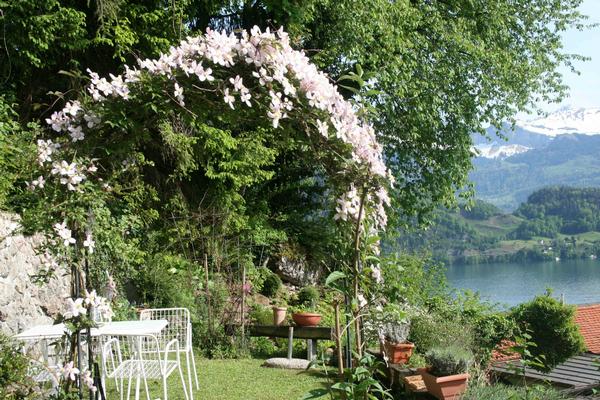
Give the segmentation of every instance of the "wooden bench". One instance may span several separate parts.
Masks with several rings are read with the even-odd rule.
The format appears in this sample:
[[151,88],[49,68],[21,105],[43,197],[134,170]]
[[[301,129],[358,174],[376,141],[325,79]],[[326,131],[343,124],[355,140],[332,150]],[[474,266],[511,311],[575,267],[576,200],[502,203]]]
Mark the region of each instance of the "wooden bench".
[[333,340],[333,328],[329,327],[311,327],[289,326],[261,325],[252,325],[247,327],[249,336],[257,337],[261,336],[266,337],[277,337],[288,338],[288,359],[291,359],[293,347],[293,339],[306,339],[307,343],[307,358],[310,362],[316,358],[317,346],[316,347],[317,340]]

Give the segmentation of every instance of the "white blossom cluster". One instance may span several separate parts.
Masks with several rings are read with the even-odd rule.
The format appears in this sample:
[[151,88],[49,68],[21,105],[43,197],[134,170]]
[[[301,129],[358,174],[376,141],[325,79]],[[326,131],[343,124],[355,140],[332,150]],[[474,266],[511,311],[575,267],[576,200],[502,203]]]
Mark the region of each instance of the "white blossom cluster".
[[66,380],[76,381],[78,376],[81,375],[82,381],[92,392],[96,392],[97,388],[95,387],[93,378],[90,371],[86,370],[82,375],[79,368],[75,367],[74,362],[70,360],[67,364],[60,366],[58,371],[61,376]]
[[52,155],[60,148],[60,144],[54,143],[50,140],[41,140],[41,139],[37,141],[38,163],[43,166],[46,162],[52,162]]
[[68,190],[75,191],[80,183],[86,178],[85,172],[86,168],[74,162],[70,163],[64,160],[60,162],[54,162],[52,165],[51,174],[59,176],[60,183],[67,186]]
[[113,315],[112,309],[107,299],[97,294],[95,290],[89,292],[85,291],[85,297],[76,299],[70,298],[66,298],[66,310],[63,315],[67,318],[75,318],[86,315],[88,308],[91,308],[97,312],[106,320],[110,320]]
[[[65,247],[76,244],[76,239],[72,237],[72,231],[68,227],[66,221],[61,222],[63,223],[58,223],[54,224],[53,229],[57,236],[62,242]],[[91,255],[94,251],[95,247],[95,242],[91,233],[87,231],[86,237],[83,241],[82,245],[86,248]]]
[[[177,76],[191,77],[221,96],[224,102],[233,109],[242,104],[249,107],[261,97],[268,105],[267,116],[275,128],[279,127],[282,120],[288,118],[291,111],[306,105],[328,116],[324,119],[316,119],[313,123],[324,140],[339,140],[351,146],[353,162],[366,168],[370,177],[391,178],[383,160],[382,147],[377,141],[373,127],[362,122],[357,116],[351,104],[342,97],[326,75],[318,70],[304,53],[291,48],[288,36],[283,30],[272,32],[268,29],[264,32],[255,26],[250,33],[244,31],[241,35],[221,33],[209,29],[205,35],[187,38],[179,45],[157,59],[147,59],[139,61],[139,69],[127,67],[124,74],[116,76],[111,74],[110,79],[102,78],[95,72],[89,71],[91,83],[87,89],[94,102],[102,102],[110,98],[129,99],[133,84],[140,82],[143,74],[164,76],[173,81],[172,97],[176,103],[185,107],[186,88],[177,81]],[[84,126],[90,128],[101,122],[96,116],[84,112],[79,102],[74,101],[67,104],[64,109],[53,114],[47,121],[55,131],[68,133],[73,142],[85,139]],[[72,191],[85,177],[83,168],[61,160],[55,169],[63,181]],[[356,200],[359,196],[352,187],[337,203],[336,219],[347,220],[358,216]],[[366,199],[373,205],[377,223],[381,228],[386,225],[385,206],[390,203],[386,190],[382,188]],[[238,64],[245,65],[252,69],[252,77],[257,81],[247,84],[237,73],[225,78],[216,77],[214,69],[218,69],[219,75]],[[40,144],[41,163],[49,161],[52,153],[47,144]]]

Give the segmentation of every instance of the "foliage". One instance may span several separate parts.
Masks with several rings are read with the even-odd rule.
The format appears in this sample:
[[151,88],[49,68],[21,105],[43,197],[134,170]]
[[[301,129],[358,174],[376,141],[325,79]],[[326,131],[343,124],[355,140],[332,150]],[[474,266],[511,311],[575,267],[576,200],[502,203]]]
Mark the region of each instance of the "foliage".
[[[404,214],[429,210],[440,200],[451,201],[456,188],[462,187],[470,164],[470,134],[490,122],[494,127],[540,98],[553,100],[565,92],[557,68],[579,57],[562,53],[560,42],[561,32],[573,27],[582,30],[583,17],[575,10],[581,1],[572,0],[550,7],[547,0],[538,0],[533,3],[503,1],[493,5],[463,1],[452,3],[434,1],[426,5],[378,0],[343,2],[312,0],[299,3],[260,1],[249,4],[232,2],[188,0],[166,6],[160,1],[104,1],[97,3],[77,3],[55,0],[20,0],[3,4],[4,42],[10,44],[1,55],[3,91],[17,93],[20,119],[27,121],[44,114],[52,100],[46,93],[70,93],[81,85],[81,72],[88,68],[105,73],[118,73],[124,61],[156,55],[187,34],[204,31],[206,27],[231,31],[253,27],[285,26],[298,46],[320,50],[311,54],[315,62],[336,80],[352,71],[355,63],[360,63],[369,71],[376,72],[377,92],[365,93],[378,115],[379,126],[398,179],[397,195]],[[433,145],[441,142],[448,144],[443,149]],[[449,120],[440,116],[454,116]]]
[[411,342],[415,343],[417,352],[425,353],[432,348],[456,345],[469,350],[474,356],[476,362],[486,365],[490,358],[492,351],[502,339],[513,336],[516,328],[514,321],[504,312],[498,311],[493,304],[484,302],[475,294],[465,292],[454,299],[448,296],[432,298],[427,306],[411,315],[411,330],[409,338]]
[[[371,253],[379,238],[359,236],[353,244],[353,224],[333,223],[333,209],[344,220],[369,198],[361,191],[372,179],[362,181],[336,201],[335,196],[357,176],[356,171],[340,174],[354,160],[346,143],[338,143],[328,152],[312,122],[321,121],[323,109],[299,112],[296,118],[283,119],[279,130],[264,117],[271,99],[265,88],[251,94],[264,100],[247,109],[230,110],[231,96],[222,96],[230,78],[238,77],[257,86],[253,68],[225,69],[212,64],[217,85],[191,88],[192,76],[179,70],[160,76],[145,73],[126,99],[98,103],[80,90],[88,78],[81,72],[89,68],[106,76],[123,72],[125,62],[154,57],[187,35],[210,27],[230,32],[253,26],[288,26],[292,46],[320,50],[309,54],[333,79],[363,118],[372,117],[397,181],[394,197],[400,216],[419,220],[439,202],[451,203],[456,189],[463,187],[470,164],[470,133],[487,124],[497,125],[538,98],[559,97],[564,91],[557,68],[578,57],[561,53],[560,32],[581,25],[582,17],[575,10],[580,0],[572,0],[548,6],[547,0],[474,4],[470,1],[414,3],[379,0],[341,2],[322,0],[303,2],[232,2],[188,0],[176,2],[126,0],[76,3],[57,0],[1,2],[0,22],[6,51],[0,52],[0,90],[16,105],[16,113],[7,113],[12,133],[77,103],[102,121],[64,157],[66,165],[50,167],[77,181],[84,168],[103,181],[87,179],[66,195],[58,183],[40,188],[38,159],[32,154],[23,170],[0,181],[0,199],[8,199],[8,207],[21,212],[27,232],[45,229],[49,237],[58,218],[79,245],[89,241],[87,233],[98,242],[94,255],[88,254],[94,287],[106,279],[101,272],[109,270],[123,287],[140,276],[159,290],[142,295],[155,303],[178,301],[211,309],[213,296],[194,301],[204,285],[199,266],[207,253],[213,271],[224,276],[207,277],[233,293],[240,289],[233,283],[249,265],[261,265],[281,243],[292,240],[304,247],[315,265],[330,265],[349,274],[341,281],[353,299],[351,313],[359,314],[358,287],[371,288],[381,278]],[[218,348],[225,347],[226,335],[201,319],[205,314],[196,314],[201,338],[211,337]],[[86,250],[67,248],[56,262],[82,266]],[[176,279],[177,294],[156,281],[158,277]],[[19,171],[20,162],[4,161],[0,149],[0,167]],[[73,141],[79,140],[77,126],[70,126]],[[105,83],[92,75],[96,89]],[[362,232],[376,228],[368,222]],[[302,98],[304,107],[315,100]],[[52,138],[46,131],[39,138]]]
[[536,348],[537,344],[531,341],[531,336],[527,331],[514,337],[512,345],[502,353],[512,356],[516,355],[518,359],[512,362],[506,364],[507,368],[520,378],[526,394],[529,392],[528,381],[526,374],[528,368],[543,371],[549,371],[546,362],[545,355],[536,355],[532,353],[532,350]]
[[177,256],[168,256],[160,254],[150,261],[146,268],[140,271],[138,276],[133,282],[136,286],[141,298],[142,304],[147,304],[149,308],[178,307],[183,307],[194,310],[195,308],[195,293],[194,286],[189,284],[190,276],[185,269],[181,269],[183,262],[184,266],[187,261]]
[[543,357],[545,365],[535,367],[547,373],[557,365],[565,361],[570,357],[584,351],[585,347],[583,338],[575,321],[575,306],[563,304],[548,294],[537,296],[530,302],[521,304],[511,310],[511,316],[517,323],[522,331],[526,331],[531,336],[531,342],[535,343],[535,347],[529,349],[533,358]]
[[251,308],[248,317],[255,323],[259,325],[273,325],[273,311],[271,307],[266,307],[259,304],[254,304]]
[[199,347],[202,352],[206,357],[227,358],[233,357],[243,352],[243,345],[237,337],[239,331],[230,332],[226,330],[227,326],[232,324],[236,321],[238,317],[237,313],[232,314],[230,302],[231,291],[226,282],[225,278],[219,274],[215,274],[210,277],[208,284],[208,294],[204,283],[201,285],[196,293],[196,312],[192,314],[194,338],[194,344]]
[[302,397],[303,400],[315,399],[329,395],[331,399],[357,400],[362,399],[391,399],[393,398],[389,390],[384,387],[381,382],[381,378],[385,376],[386,365],[370,354],[366,354],[358,360],[357,365],[353,368],[345,370],[344,376],[339,378],[337,382],[332,383],[328,388],[313,389]]
[[41,392],[38,386],[28,374],[30,360],[24,355],[20,345],[15,342],[5,334],[0,333],[0,398],[7,400],[31,400],[41,398]]
[[138,315],[135,308],[133,306],[127,299],[122,297],[118,297],[118,298],[112,301],[112,307],[114,314],[112,319],[115,321],[124,321],[129,320],[129,321],[138,319]]
[[477,360],[484,366],[490,358],[492,352],[502,340],[513,336],[517,329],[516,323],[507,312],[499,311],[494,304],[481,300],[478,294],[467,291],[457,296],[458,307],[461,316],[461,320],[468,326],[472,327],[474,339],[474,345],[471,349]]
[[319,302],[320,296],[319,290],[313,286],[306,286],[301,289],[298,293],[298,303],[301,305],[305,305],[313,307],[316,307],[317,303]]
[[18,115],[15,110],[17,104],[11,104],[11,99],[5,95],[0,95],[0,171],[3,171],[0,175],[0,209],[4,209],[8,207],[10,202],[9,194],[16,182],[20,179],[27,177],[26,172],[29,168],[27,154],[33,152],[32,140],[39,129],[35,123],[31,123],[26,126],[19,124],[17,120]]
[[523,203],[514,213],[526,218],[530,221],[528,226],[519,227],[516,233],[517,238],[529,238],[533,236],[554,237],[558,232],[569,235],[592,231],[600,231],[600,188],[548,187],[537,191],[529,196],[527,202]]
[[455,345],[448,345],[450,346],[439,347],[435,347],[429,350],[425,355],[426,362],[430,368],[429,372],[433,375],[438,376],[445,376],[466,373],[473,359],[473,355],[467,350]]
[[485,220],[489,218],[502,213],[500,209],[494,205],[486,202],[479,199],[475,199],[473,204],[466,204],[460,206],[460,212],[464,217],[468,219],[479,220]]
[[470,385],[461,398],[465,400],[477,400],[481,399],[492,400],[562,400],[568,398],[559,391],[551,387],[542,385],[537,385],[524,388],[522,387],[508,386],[501,384],[495,384],[487,386]]
[[[396,252],[390,252],[381,257],[381,267],[385,284],[381,286],[381,296],[389,302],[396,304],[409,304],[416,307],[424,306],[430,302],[431,298],[447,296],[448,292],[448,286],[445,274],[445,268],[442,263],[435,262],[429,257]],[[384,244],[384,248],[389,247]]]
[[456,315],[453,319],[448,319],[445,314],[437,312],[426,312],[411,317],[411,327],[409,340],[414,343],[417,351],[424,353],[434,348],[448,346],[456,344],[469,349],[474,347],[474,338],[473,327],[463,323]]
[[382,306],[378,307],[371,311],[369,315],[365,318],[365,335],[368,342],[380,342],[384,339],[396,343],[405,343],[408,338],[410,330],[410,322],[407,318],[407,311],[402,306],[396,303],[387,303]]
[[381,331],[385,339],[393,343],[405,343],[409,337],[410,329],[410,323],[387,323],[382,326]]
[[261,294],[271,298],[277,295],[282,286],[282,282],[279,276],[274,273],[270,273],[265,277],[261,291]]
[[422,354],[414,351],[407,363],[406,366],[410,368],[425,368],[427,367],[427,363],[425,358]]

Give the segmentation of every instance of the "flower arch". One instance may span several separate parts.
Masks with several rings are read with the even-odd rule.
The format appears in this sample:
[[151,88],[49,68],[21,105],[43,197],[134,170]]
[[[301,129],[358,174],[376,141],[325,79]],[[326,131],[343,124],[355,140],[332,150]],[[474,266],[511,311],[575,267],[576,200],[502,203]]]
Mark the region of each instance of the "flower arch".
[[220,99],[226,106],[243,114],[247,109],[258,108],[275,130],[292,118],[298,120],[307,137],[320,146],[314,150],[323,153],[329,151],[337,155],[335,174],[341,175],[348,186],[337,202],[335,218],[345,221],[358,218],[360,197],[356,187],[368,184],[368,200],[372,206],[375,225],[383,229],[387,221],[385,208],[390,202],[385,186],[392,178],[383,161],[382,146],[378,143],[372,126],[359,119],[352,105],[341,96],[325,74],[319,71],[302,52],[292,49],[287,34],[281,29],[276,32],[262,32],[255,26],[249,34],[244,31],[240,36],[208,30],[206,35],[188,38],[159,58],[140,60],[138,69],[126,66],[124,74],[116,76],[111,74],[108,80],[89,70],[91,83],[86,90],[90,96],[82,101],[68,102],[65,107],[46,120],[55,132],[68,133],[57,141],[38,140],[38,158],[41,166],[49,164],[51,173],[70,191],[77,191],[80,184],[96,172],[96,167],[85,166],[82,162],[54,161],[51,154],[73,147],[94,131],[101,131],[108,126],[102,117],[108,106],[127,108],[135,105],[131,98],[144,92],[148,86],[158,83],[163,85],[163,94],[167,102],[178,105],[183,113],[195,116],[193,110],[186,107],[187,96]]
[[[342,97],[326,75],[317,69],[302,52],[292,49],[287,35],[283,30],[262,32],[256,27],[249,33],[227,34],[209,30],[205,35],[188,38],[157,59],[140,60],[136,69],[126,66],[123,74],[106,78],[89,70],[90,83],[81,99],[68,102],[62,110],[55,112],[46,121],[53,131],[59,133],[52,139],[40,139],[37,143],[37,160],[42,174],[28,184],[33,191],[52,186],[62,196],[86,204],[100,188],[107,192],[113,190],[104,179],[108,171],[117,169],[115,163],[125,168],[134,161],[127,158],[128,145],[134,147],[142,139],[152,142],[148,120],[155,126],[166,113],[187,122],[215,120],[226,114],[229,122],[242,126],[246,119],[254,121],[273,135],[294,135],[307,144],[322,163],[333,184],[332,191],[338,196],[331,214],[339,223],[350,225],[357,252],[359,234],[369,235],[385,227],[387,220],[385,209],[390,203],[386,188],[391,184],[392,178],[385,165],[381,146],[377,141],[373,128],[358,117],[356,108]],[[68,210],[57,208],[52,223],[47,225],[48,251],[66,264],[78,264],[71,269],[81,271],[82,260],[95,251],[96,243],[92,232],[84,227],[85,216],[71,217]],[[110,310],[105,300],[78,280],[77,286],[88,290],[78,290],[68,302],[69,308],[64,316],[81,328],[89,327],[91,322],[86,320],[86,310],[92,307],[109,314]],[[115,150],[108,158],[103,152],[107,143],[116,142],[123,143],[124,151]],[[193,130],[177,138],[185,144],[198,140]],[[353,296],[358,296],[356,267]],[[381,274],[373,268],[373,277],[376,281]],[[55,195],[54,200],[65,202]]]

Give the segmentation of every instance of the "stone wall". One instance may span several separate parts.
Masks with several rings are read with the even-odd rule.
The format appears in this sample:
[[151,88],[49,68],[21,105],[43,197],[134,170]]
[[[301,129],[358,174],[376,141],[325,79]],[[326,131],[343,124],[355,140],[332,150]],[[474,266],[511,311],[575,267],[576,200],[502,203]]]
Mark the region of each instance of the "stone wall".
[[69,294],[69,277],[63,273],[52,279],[50,283],[41,287],[32,282],[30,277],[37,273],[43,261],[36,253],[35,246],[40,243],[42,237],[25,237],[18,233],[18,217],[14,215],[0,212],[0,330],[6,333],[13,334],[35,325],[52,323],[52,317],[63,309],[64,300]]
[[276,262],[276,273],[280,276],[282,280],[295,286],[299,286],[314,285],[318,282],[320,275],[318,271],[315,271],[308,268],[306,260],[304,258],[292,259],[282,255]]

